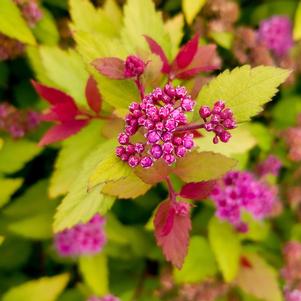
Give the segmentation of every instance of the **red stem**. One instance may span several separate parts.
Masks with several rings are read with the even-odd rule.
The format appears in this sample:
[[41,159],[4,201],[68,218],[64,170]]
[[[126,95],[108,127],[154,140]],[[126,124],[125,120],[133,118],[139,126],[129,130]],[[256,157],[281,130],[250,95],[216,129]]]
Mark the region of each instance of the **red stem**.
[[167,175],[166,180],[168,187],[169,195],[170,199],[172,202],[176,202],[176,198],[177,194],[173,187],[171,180],[169,176],[168,177]]
[[141,80],[140,76],[138,76],[135,80],[135,82],[139,91],[141,99],[145,98],[144,97],[144,90],[145,92],[144,86]]
[[175,131],[176,132],[184,132],[198,129],[203,128],[204,124],[205,123],[192,123],[190,124],[178,127]]

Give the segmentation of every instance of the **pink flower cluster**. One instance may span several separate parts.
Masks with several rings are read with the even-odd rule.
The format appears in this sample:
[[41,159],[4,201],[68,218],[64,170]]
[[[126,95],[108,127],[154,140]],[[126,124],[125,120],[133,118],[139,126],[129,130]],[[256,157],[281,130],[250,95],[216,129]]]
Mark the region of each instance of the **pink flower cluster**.
[[9,134],[14,138],[21,138],[27,133],[35,129],[39,125],[40,121],[40,115],[38,112],[32,111],[18,110],[13,106],[8,103],[2,103],[0,106],[0,130]]
[[125,63],[124,75],[128,78],[135,77],[142,75],[144,71],[145,65],[145,64],[140,58],[136,56],[131,55],[127,57]]
[[292,24],[289,18],[285,16],[272,16],[272,17],[261,22],[258,32],[258,40],[263,43],[277,56],[283,56],[287,54],[290,49],[293,45],[292,28]]
[[13,39],[5,35],[0,33],[0,61],[8,60],[9,59],[13,59],[17,57],[23,53],[25,48],[25,45],[17,40],[15,39]]
[[236,128],[236,123],[233,117],[232,111],[228,108],[226,108],[225,104],[222,100],[218,100],[213,106],[212,110],[207,106],[202,106],[199,111],[200,117],[203,119],[204,123],[203,127],[206,131],[211,132],[211,131],[215,133],[215,135],[213,139],[213,143],[216,144],[220,141],[227,143],[231,137],[231,135],[228,130]]
[[55,237],[55,245],[56,249],[60,256],[67,257],[69,256],[74,257],[82,255],[91,255],[100,252],[106,242],[106,238],[103,227],[106,220],[97,213],[91,220],[86,223],[79,224],[71,228],[58,233]]
[[289,291],[290,290],[285,291],[285,300],[288,301],[301,301],[301,291],[297,289],[293,289],[295,290]]
[[255,219],[261,219],[268,215],[272,210],[273,206],[277,199],[274,190],[266,184],[258,180],[250,172],[232,171],[226,174],[217,184],[214,188],[211,194],[211,197],[214,201],[217,208],[216,214],[221,220],[226,220],[235,226],[238,231],[245,232],[248,230],[247,225],[242,220],[242,211],[248,211]]
[[[161,158],[169,165],[175,162],[177,157],[183,157],[194,145],[193,138],[193,134],[180,132],[178,128],[187,124],[186,113],[193,111],[195,103],[187,93],[186,87],[175,87],[167,83],[163,89],[157,88],[151,93],[143,98],[142,103],[133,102],[129,107],[130,112],[126,117],[126,124],[125,131],[119,135],[118,140],[121,145],[116,148],[116,155],[126,162],[132,167],[136,167],[140,164],[144,169],[152,166],[153,162]],[[147,142],[139,142],[133,143],[129,140],[137,133],[137,140],[139,135],[143,134]]]
[[271,175],[277,176],[282,166],[282,164],[280,160],[275,156],[273,155],[269,155],[264,161],[259,163],[256,168],[257,174],[260,176],[264,176],[268,174],[273,174]]
[[14,0],[16,4],[20,7],[21,11],[29,26],[34,27],[38,21],[42,18],[43,15],[38,3],[37,0]]
[[120,299],[112,295],[107,295],[103,297],[96,297],[94,296],[89,298],[87,301],[120,301]]

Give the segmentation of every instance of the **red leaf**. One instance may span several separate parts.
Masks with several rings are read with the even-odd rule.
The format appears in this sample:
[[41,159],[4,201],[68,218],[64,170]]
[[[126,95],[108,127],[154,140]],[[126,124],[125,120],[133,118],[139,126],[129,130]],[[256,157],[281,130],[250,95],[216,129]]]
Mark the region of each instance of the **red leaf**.
[[51,105],[55,105],[61,103],[65,103],[69,102],[70,103],[74,103],[73,98],[67,94],[57,89],[41,84],[33,80],[31,82],[36,91],[39,95],[42,98],[48,101]]
[[101,105],[102,101],[101,96],[97,87],[97,84],[95,80],[91,75],[88,79],[86,86],[86,90],[85,91],[87,102],[89,106],[95,113],[99,113],[101,109]]
[[244,256],[241,256],[240,261],[241,266],[242,266],[246,268],[252,268],[252,264],[249,259]]
[[211,181],[206,181],[191,183],[185,184],[182,188],[180,192],[180,196],[181,196],[188,199],[195,200],[201,200],[207,197],[212,191],[216,183],[217,182],[213,180]]
[[146,35],[144,35],[145,38],[148,44],[150,49],[152,52],[160,57],[163,63],[163,65],[161,71],[161,72],[165,73],[169,73],[171,68],[169,64],[168,60],[164,52],[164,51],[158,43],[150,37]]
[[124,61],[116,57],[108,57],[106,58],[100,58],[93,61],[92,65],[103,75],[109,78],[118,80],[125,79],[124,70],[125,69],[124,65]]
[[56,142],[61,141],[76,133],[82,129],[89,121],[87,120],[73,120],[60,124],[56,125],[50,128],[43,137],[40,141],[39,144],[41,146],[47,145]]
[[169,261],[178,268],[180,269],[182,266],[188,250],[189,237],[189,233],[191,229],[190,209],[189,204],[182,202],[174,202],[167,200],[160,204],[155,215],[154,223],[155,229],[155,235],[157,243],[162,249],[165,257]]
[[216,50],[216,45],[211,44],[211,45],[202,46],[198,48],[195,55],[189,65],[188,64],[184,70],[179,70],[179,71],[176,75],[177,78],[183,79],[187,79],[194,76],[200,72],[206,72],[215,70],[219,68],[220,62],[217,55]]
[[65,103],[60,103],[55,105],[51,108],[49,112],[42,115],[42,120],[47,121],[59,121],[63,123],[65,122],[74,120],[76,115],[80,112],[79,111],[75,103],[71,102],[67,102]]
[[187,67],[192,61],[197,51],[198,47],[199,36],[198,34],[194,34],[196,35],[183,46],[182,47],[178,53],[174,63],[177,66],[174,66],[176,70],[182,69]]

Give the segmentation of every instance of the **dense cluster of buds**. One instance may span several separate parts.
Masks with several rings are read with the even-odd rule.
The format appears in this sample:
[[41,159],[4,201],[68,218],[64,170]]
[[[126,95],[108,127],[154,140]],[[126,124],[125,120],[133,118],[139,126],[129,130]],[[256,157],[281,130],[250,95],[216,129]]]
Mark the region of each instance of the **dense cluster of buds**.
[[292,28],[292,24],[289,18],[284,16],[272,16],[272,17],[261,22],[258,32],[258,40],[266,45],[275,55],[280,57],[286,55],[293,45]]
[[96,297],[94,296],[89,298],[87,301],[120,301],[120,299],[112,295],[107,295],[103,297]]
[[143,74],[145,67],[146,64],[138,57],[136,56],[131,55],[127,57],[125,61],[125,66],[124,71],[125,77],[129,78],[133,77],[137,77]]
[[265,160],[259,163],[256,167],[256,171],[259,176],[264,176],[270,174],[275,175],[273,176],[278,176],[279,172],[282,167],[282,164],[280,160],[274,155],[269,155]]
[[283,247],[283,254],[285,265],[282,271],[282,275],[285,281],[285,295],[286,301],[301,301],[301,244],[296,241],[290,241]]
[[248,212],[256,219],[261,219],[270,214],[277,199],[275,190],[271,187],[255,178],[250,172],[244,171],[230,171],[217,184],[214,188],[211,194],[211,197],[214,201],[217,208],[216,214],[221,220],[226,220],[235,226],[238,231],[245,232],[248,230],[247,225],[242,220],[242,212],[244,211]]
[[[145,168],[152,166],[153,162],[161,158],[169,165],[175,162],[177,157],[183,157],[194,145],[193,138],[193,134],[177,131],[182,126],[187,125],[186,113],[193,111],[195,103],[187,93],[186,87],[179,87],[174,88],[172,85],[168,84],[163,89],[157,88],[151,93],[143,98],[142,103],[133,102],[129,107],[130,112],[126,117],[126,124],[125,131],[119,135],[118,140],[121,145],[116,148],[116,155],[133,167],[140,165]],[[145,138],[147,142],[141,142],[133,143],[129,140],[139,131]]]
[[21,10],[23,16],[27,22],[30,27],[34,27],[39,20],[41,20],[41,19],[43,15],[38,3],[37,0],[14,0],[14,2],[18,5]]
[[69,229],[66,229],[61,232],[57,233],[55,237],[55,246],[57,251],[60,256],[67,257],[74,257],[82,255],[91,255],[100,252],[106,242],[106,237],[103,228],[106,220],[97,213],[91,220],[86,223],[77,224],[73,227]]
[[207,131],[216,133],[213,139],[213,143],[216,144],[220,141],[227,143],[231,137],[231,135],[228,130],[234,129],[236,127],[236,123],[233,117],[232,111],[228,108],[226,108],[225,104],[222,100],[218,100],[213,106],[212,110],[207,106],[202,106],[199,111],[200,116],[204,122],[203,128]]
[[40,115],[38,112],[32,111],[23,110],[19,110],[13,106],[8,103],[2,103],[0,106],[0,130],[9,134],[14,138],[21,138],[27,133],[37,128],[40,122]]

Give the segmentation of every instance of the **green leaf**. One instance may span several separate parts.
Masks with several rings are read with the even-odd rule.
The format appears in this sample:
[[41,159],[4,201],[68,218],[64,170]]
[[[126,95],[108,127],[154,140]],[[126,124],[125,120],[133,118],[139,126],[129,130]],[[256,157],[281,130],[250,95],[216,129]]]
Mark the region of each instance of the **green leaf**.
[[42,9],[43,17],[35,26],[33,29],[33,33],[34,33],[38,41],[49,46],[58,44],[60,38],[55,21],[54,17],[52,15],[48,10],[44,9]]
[[235,281],[236,284],[244,291],[256,297],[261,300],[268,301],[281,301],[283,300],[281,291],[278,284],[278,276],[276,270],[275,270],[265,262],[265,260],[258,255],[251,253],[243,254],[244,258],[250,263],[251,267],[247,267],[241,266],[240,270]]
[[115,141],[110,141],[110,140],[104,143],[100,142],[98,146],[87,156],[77,177],[70,187],[68,193],[61,203],[55,216],[54,229],[56,232],[72,226],[80,222],[86,222],[96,213],[105,214],[111,207],[114,201],[113,197],[101,194],[101,192],[103,185],[100,185],[91,191],[87,191],[89,177],[97,164],[107,156],[114,151]]
[[55,165],[55,169],[51,177],[49,190],[49,194],[52,199],[60,195],[63,195],[67,193],[72,183],[76,179],[78,172],[81,168],[86,157],[90,152],[99,142],[100,134],[100,129],[103,122],[93,121],[88,126],[81,130],[78,134],[73,136],[66,140],[62,143],[62,147],[57,158]]
[[100,162],[92,172],[90,177],[89,180],[88,188],[89,190],[101,184],[106,183],[113,182],[127,177],[131,172],[131,168],[113,153],[114,154],[110,154]]
[[[246,121],[263,110],[261,106],[271,100],[278,90],[277,87],[286,80],[290,73],[290,70],[267,66],[261,66],[252,68],[248,65],[236,68],[231,71],[226,70],[203,87],[197,98],[197,102],[199,106],[203,105],[207,105],[212,107],[215,102],[220,99],[225,101],[226,105],[233,111],[235,120],[238,122]],[[198,112],[195,113],[195,118],[198,118]]]
[[15,200],[9,206],[2,210],[3,218],[3,222],[5,229],[11,233],[33,239],[47,239],[52,237],[52,230],[51,226],[57,202],[49,200],[47,193],[48,181],[40,181],[28,189],[25,193]]
[[269,151],[271,148],[273,141],[274,136],[270,133],[269,129],[262,124],[260,123],[254,123],[250,124],[250,129],[252,134],[256,140],[257,141],[257,145],[264,151]]
[[239,126],[235,129],[231,130],[231,134],[232,136],[228,143],[223,143],[213,144],[212,140],[214,136],[212,133],[206,133],[204,137],[195,140],[197,145],[201,151],[210,151],[228,156],[244,153],[248,151],[256,145],[256,141],[254,137],[251,132],[250,124],[244,124]]
[[76,102],[82,105],[86,105],[85,92],[85,88],[88,77],[88,74],[85,69],[85,66],[79,54],[76,53],[75,50],[70,49],[68,50],[62,50],[58,47],[42,46],[39,49],[43,65],[45,69],[47,77],[55,84],[57,88],[61,89],[72,96]]
[[149,49],[143,35],[147,35],[154,39],[164,50],[168,58],[170,58],[171,53],[171,46],[169,37],[165,31],[163,21],[160,13],[155,11],[155,7],[152,0],[128,0],[124,8],[124,27],[121,33],[121,37],[123,42],[129,53],[135,53],[137,49],[143,49],[147,50]]
[[5,173],[13,173],[17,171],[23,167],[27,162],[31,160],[37,155],[41,152],[42,148],[38,147],[36,143],[30,141],[25,139],[19,140],[13,140],[9,138],[5,138],[5,142],[0,152],[0,172]]
[[231,32],[212,32],[211,31],[210,36],[217,44],[218,45],[224,48],[229,50],[231,49],[234,37],[233,33]]
[[23,183],[23,179],[19,178],[12,179],[6,178],[0,178],[0,188],[1,186],[0,193],[0,208],[8,202],[10,198],[22,184]]
[[211,249],[209,244],[205,238],[200,236],[193,236],[190,240],[189,249],[183,266],[181,270],[175,269],[173,271],[174,278],[177,283],[196,283],[200,282],[208,277],[213,276],[217,273],[217,267],[214,255]]
[[3,238],[5,237],[0,235],[0,247],[1,245],[4,241],[5,238]]
[[188,182],[195,182],[206,181],[216,179],[220,177],[233,168],[236,164],[235,160],[216,153],[210,152],[200,152],[194,151],[189,153],[183,158],[177,161],[175,168],[173,169],[173,173],[180,177],[183,181]]
[[100,252],[99,254],[92,256],[83,256],[79,258],[79,268],[85,282],[92,291],[92,294],[102,296],[108,293],[108,267],[107,258],[104,252]]
[[233,229],[231,225],[225,222],[221,222],[215,217],[210,220],[209,226],[209,241],[225,281],[229,282],[233,280],[236,276],[239,268],[241,247],[239,237],[237,233]]
[[95,8],[91,2],[87,0],[80,0],[82,1],[74,0],[70,0],[69,3],[70,8],[70,12],[72,20],[71,29],[74,31],[83,31],[98,35],[100,33],[104,35],[112,37],[118,35],[118,31],[119,29],[115,22],[114,23],[102,8]]
[[21,13],[17,6],[13,0],[1,0],[0,9],[0,32],[8,36],[16,39],[24,43],[34,45],[36,44],[34,37],[25,21],[21,15]]
[[188,24],[191,24],[194,19],[196,16],[200,11],[205,4],[206,2],[206,0],[193,0],[195,1],[187,0],[182,0],[182,8],[186,19]]
[[44,277],[37,280],[33,280],[12,288],[7,292],[3,296],[3,301],[40,301],[42,295],[43,301],[55,301],[59,295],[65,288],[69,280],[69,274],[62,274],[57,276],[51,277]]
[[293,32],[294,40],[300,40],[301,38],[301,2],[299,2],[298,7],[297,7],[295,15],[294,28]]

